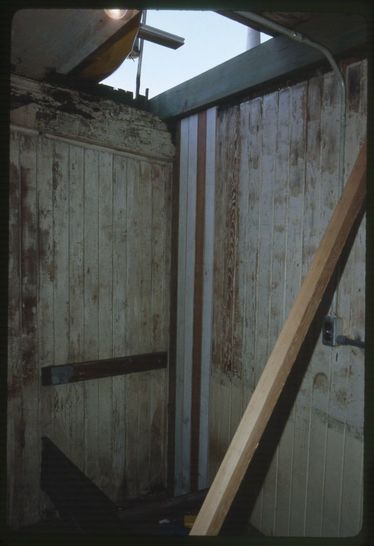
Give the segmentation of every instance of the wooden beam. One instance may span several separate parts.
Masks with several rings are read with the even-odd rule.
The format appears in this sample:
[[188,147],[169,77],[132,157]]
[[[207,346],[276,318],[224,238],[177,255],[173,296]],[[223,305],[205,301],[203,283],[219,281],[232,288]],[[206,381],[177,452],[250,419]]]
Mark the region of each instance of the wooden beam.
[[[297,43],[284,36],[280,36],[270,40],[227,61],[153,98],[149,102],[149,110],[163,119],[169,119],[181,117],[196,111],[221,102],[229,97],[245,95],[255,88],[280,80],[317,65],[325,61],[323,54],[303,44]],[[368,42],[368,35],[365,18],[349,14],[339,13],[332,18],[321,17],[319,24],[314,20],[299,25],[297,30],[304,33],[313,40],[321,43],[330,49],[333,54],[338,56],[363,46]],[[332,24],[335,31],[331,32]]]
[[364,207],[366,192],[366,143],[361,148],[359,155],[343,192],[299,292],[244,414],[192,529],[190,535],[214,535],[218,534],[245,473],[273,411],[317,311],[330,281],[335,271],[341,254],[358,217]]
[[130,356],[77,363],[66,364],[57,366],[42,367],[42,386],[65,384],[80,381],[114,376],[147,371],[157,369],[166,368],[167,364],[167,352],[159,352]]

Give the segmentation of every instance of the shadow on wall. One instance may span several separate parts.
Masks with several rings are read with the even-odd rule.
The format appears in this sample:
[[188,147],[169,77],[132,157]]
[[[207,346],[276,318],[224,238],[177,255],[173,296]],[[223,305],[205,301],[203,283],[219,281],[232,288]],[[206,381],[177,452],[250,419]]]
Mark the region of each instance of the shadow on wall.
[[248,534],[248,523],[280,440],[289,417],[314,350],[320,336],[322,320],[328,313],[334,293],[343,272],[363,216],[363,211],[356,221],[355,225],[342,253],[336,273],[331,280],[306,338],[273,413],[270,419],[257,449],[232,505],[221,531],[222,535]]

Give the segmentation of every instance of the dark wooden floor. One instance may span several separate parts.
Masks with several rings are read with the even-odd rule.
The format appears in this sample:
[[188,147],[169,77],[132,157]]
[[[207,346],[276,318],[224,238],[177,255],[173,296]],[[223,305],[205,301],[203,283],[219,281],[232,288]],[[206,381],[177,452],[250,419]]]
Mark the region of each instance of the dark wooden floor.
[[[157,500],[146,500],[135,502],[125,507],[118,507],[118,518],[120,522],[120,530],[116,529],[116,534],[120,533],[122,537],[133,536],[187,536],[190,529],[184,526],[184,518],[187,514],[192,516],[197,514],[203,501],[203,495],[187,495],[180,498],[165,498]],[[37,536],[46,540],[49,535],[69,536],[87,534],[87,530],[82,530],[70,523],[66,523],[60,517],[56,516],[35,525],[23,528],[19,533],[24,536],[28,534],[31,538]],[[223,527],[221,534],[227,536],[261,536],[260,532],[250,525],[235,525],[235,520]],[[111,529],[103,530],[104,534],[112,535]]]

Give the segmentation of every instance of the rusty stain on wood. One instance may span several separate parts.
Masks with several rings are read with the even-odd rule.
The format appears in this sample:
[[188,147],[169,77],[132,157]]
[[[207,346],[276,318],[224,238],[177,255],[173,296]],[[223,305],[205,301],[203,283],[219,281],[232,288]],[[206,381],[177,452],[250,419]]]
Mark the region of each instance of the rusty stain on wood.
[[238,300],[238,287],[236,273],[238,262],[239,212],[239,163],[240,159],[239,122],[239,108],[235,107],[231,110],[224,110],[220,112],[218,127],[218,135],[222,135],[218,142],[217,167],[217,184],[220,194],[220,210],[216,209],[216,216],[221,219],[217,227],[217,232],[221,234],[220,243],[216,242],[217,247],[214,267],[215,279],[215,291],[219,290],[219,298],[223,298],[224,304],[219,317],[220,326],[216,325],[221,334],[215,339],[213,360],[223,369],[228,376],[240,375],[241,366],[239,346],[241,342],[237,328],[238,316],[237,304]]

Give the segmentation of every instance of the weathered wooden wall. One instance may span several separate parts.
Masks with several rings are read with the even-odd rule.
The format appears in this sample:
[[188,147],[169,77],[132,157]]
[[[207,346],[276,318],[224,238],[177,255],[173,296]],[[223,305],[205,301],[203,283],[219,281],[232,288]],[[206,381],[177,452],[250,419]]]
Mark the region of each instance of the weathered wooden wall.
[[[331,72],[234,105],[223,107],[217,110],[216,131],[213,328],[209,410],[209,467],[211,480],[216,472],[278,335],[337,201],[341,188],[338,175],[340,115],[338,83]],[[364,350],[346,346],[331,348],[323,345],[319,338],[253,509],[249,495],[244,494],[239,510],[247,512],[251,523],[266,535],[305,536],[350,536],[360,531],[362,516],[363,480]],[[344,334],[364,339],[365,301],[365,223],[363,219],[330,310],[343,319]],[[345,150],[345,172],[349,173],[366,133],[366,107],[367,63],[361,60],[346,67],[348,111]]]
[[173,147],[165,125],[152,115],[106,100],[93,101],[92,97],[15,78],[13,92],[18,108],[12,111],[10,204],[9,321],[8,497],[9,522],[16,527],[38,521],[44,502],[40,489],[40,436],[46,435],[115,502],[166,486],[167,399],[167,370],[160,370],[57,386],[41,387],[39,370],[43,366],[168,350],[169,332],[170,206]]

